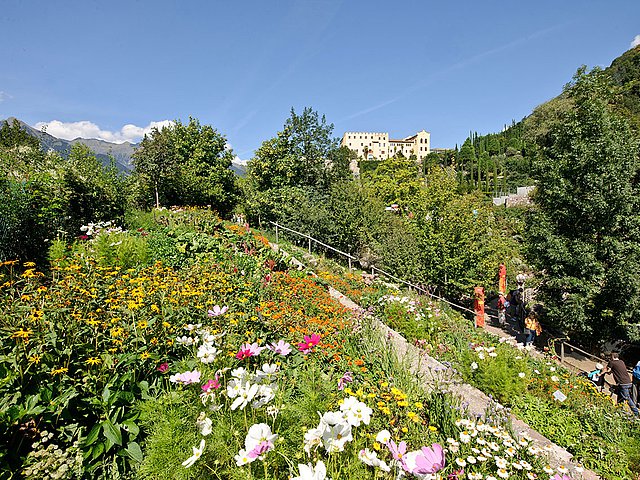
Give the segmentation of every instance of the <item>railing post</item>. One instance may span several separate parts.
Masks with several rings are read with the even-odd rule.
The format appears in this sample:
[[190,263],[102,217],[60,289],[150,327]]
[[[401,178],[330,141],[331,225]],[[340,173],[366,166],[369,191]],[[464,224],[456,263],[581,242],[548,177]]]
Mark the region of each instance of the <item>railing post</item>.
[[561,341],[561,351],[560,353],[561,363],[564,363],[565,352],[564,349],[564,343],[565,342]]
[[311,238],[309,238],[308,243],[308,248],[310,254],[312,250],[311,249]]
[[351,257],[348,257],[348,261],[349,271],[350,273],[352,269],[352,264]]
[[278,225],[276,222],[275,229],[276,242],[277,244],[279,240],[278,231]]

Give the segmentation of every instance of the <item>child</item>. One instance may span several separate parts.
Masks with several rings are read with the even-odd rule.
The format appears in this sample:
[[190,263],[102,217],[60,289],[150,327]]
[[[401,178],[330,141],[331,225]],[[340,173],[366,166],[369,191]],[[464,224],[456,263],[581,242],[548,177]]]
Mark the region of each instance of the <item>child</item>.
[[532,346],[536,336],[541,335],[542,329],[538,320],[536,313],[532,311],[525,319],[524,324],[526,336],[525,341],[525,346]]
[[604,377],[603,373],[604,367],[601,363],[596,363],[595,369],[587,374],[588,379],[594,383],[598,387],[602,387],[604,384]]

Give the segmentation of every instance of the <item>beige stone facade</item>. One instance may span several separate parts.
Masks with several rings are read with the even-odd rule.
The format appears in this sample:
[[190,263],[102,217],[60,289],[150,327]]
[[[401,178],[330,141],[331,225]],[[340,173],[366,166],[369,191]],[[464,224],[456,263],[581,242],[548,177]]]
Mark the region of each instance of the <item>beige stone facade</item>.
[[390,158],[400,153],[408,159],[413,154],[420,161],[431,151],[430,146],[430,133],[423,130],[413,135],[399,140],[389,139],[388,133],[363,132],[347,132],[342,136],[341,146],[345,146],[356,152],[360,159],[379,160]]

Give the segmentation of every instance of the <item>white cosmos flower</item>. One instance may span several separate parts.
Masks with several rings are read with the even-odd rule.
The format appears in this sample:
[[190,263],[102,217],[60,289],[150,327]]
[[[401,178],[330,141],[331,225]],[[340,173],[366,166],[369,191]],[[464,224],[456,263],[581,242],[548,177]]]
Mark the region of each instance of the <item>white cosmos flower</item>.
[[212,421],[206,416],[205,412],[201,412],[197,420],[196,421],[196,425],[199,430],[202,436],[206,436],[212,433]]
[[525,373],[523,372],[521,372],[517,375],[521,378],[524,378],[525,377]]
[[259,389],[259,384],[253,384],[251,385],[247,383],[243,387],[238,394],[231,406],[231,410],[235,410],[239,408],[242,410],[252,401]]
[[506,469],[502,468],[501,468],[497,471],[497,475],[500,477],[505,479],[509,477],[509,473]]
[[383,461],[378,458],[376,452],[365,448],[359,452],[358,456],[361,461],[367,465],[379,468],[383,471],[388,472],[390,471],[390,467]]
[[246,464],[251,463],[254,459],[250,458],[247,451],[243,449],[241,449],[238,453],[238,454],[234,456],[234,460],[236,461],[236,465],[238,466],[242,466]]
[[382,444],[386,444],[390,441],[391,437],[391,433],[387,430],[383,430],[378,433],[376,437],[376,441]]
[[205,446],[205,441],[203,438],[200,443],[199,447],[192,447],[193,453],[193,455],[183,462],[182,465],[186,468],[188,468],[192,466],[201,456],[204,450]]
[[307,465],[301,464],[298,465],[300,474],[298,477],[294,477],[290,480],[323,480],[327,479],[326,474],[326,469],[325,465],[322,461],[318,461],[315,466],[315,467],[310,464]]
[[459,437],[460,435],[460,441],[465,444],[470,442],[471,438],[471,437],[467,431],[462,431],[464,432],[460,432]]
[[357,398],[351,396],[344,400],[340,407],[340,409],[348,422],[351,426],[358,427],[363,423],[367,426],[370,422],[371,415],[373,411],[364,403],[357,400]]
[[322,435],[322,442],[324,447],[329,453],[340,452],[344,451],[345,444],[353,439],[351,430],[351,426],[347,423],[339,423],[337,424],[327,426]]
[[268,424],[262,423],[258,423],[260,424],[255,424],[250,427],[245,439],[245,448],[248,452],[252,450],[258,445],[264,441],[274,443],[278,436],[277,434],[273,434]]
[[241,382],[247,379],[249,375],[248,371],[243,367],[238,367],[240,368],[233,369],[231,372],[231,376]]
[[322,444],[322,434],[323,430],[320,428],[313,428],[315,429],[310,429],[305,432],[304,437],[304,449],[306,453],[310,455],[312,449],[316,448]]
[[230,380],[227,385],[227,396],[232,399],[237,397],[242,390],[242,386],[240,381],[238,380]]
[[476,362],[472,362],[471,364],[471,368],[472,370],[476,370],[478,368],[478,364]]
[[207,343],[203,343],[198,347],[197,357],[200,358],[201,362],[206,364],[214,362],[219,351],[211,344]]
[[505,459],[496,456],[495,459],[496,466],[501,469],[505,469],[507,466],[507,462]]

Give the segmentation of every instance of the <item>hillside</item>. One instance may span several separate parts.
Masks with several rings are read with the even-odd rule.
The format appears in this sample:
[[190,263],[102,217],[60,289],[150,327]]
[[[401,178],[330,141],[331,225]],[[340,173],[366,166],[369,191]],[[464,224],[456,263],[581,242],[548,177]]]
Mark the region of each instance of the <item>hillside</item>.
[[[463,144],[457,159],[468,170],[473,171],[475,165],[480,164],[480,169],[486,177],[491,177],[491,170],[495,164],[494,176],[500,175],[503,191],[512,191],[515,187],[535,183],[532,168],[532,163],[539,148],[545,146],[549,140],[548,134],[551,128],[564,114],[574,108],[571,100],[564,92],[559,95],[536,107],[532,113],[518,122],[514,122],[501,132],[481,135],[474,131]],[[636,133],[640,131],[640,46],[629,50],[614,60],[604,71],[616,90],[612,102],[615,109],[625,117]]]

